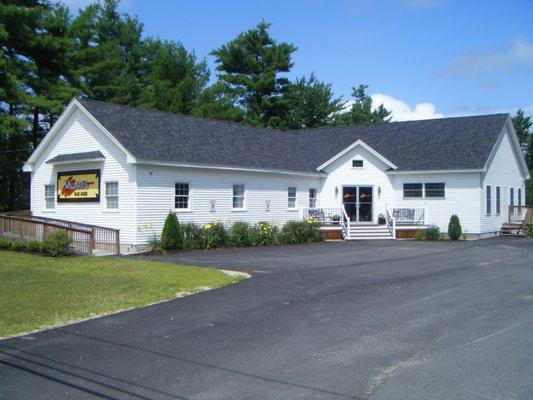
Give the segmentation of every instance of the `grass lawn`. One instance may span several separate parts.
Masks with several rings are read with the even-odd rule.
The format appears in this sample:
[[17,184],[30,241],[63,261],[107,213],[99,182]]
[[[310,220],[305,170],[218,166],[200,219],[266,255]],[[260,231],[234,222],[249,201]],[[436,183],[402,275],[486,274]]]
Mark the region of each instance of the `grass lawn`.
[[135,260],[87,257],[55,258],[4,251],[0,251],[0,337],[51,327],[86,318],[127,309],[174,298],[180,292],[194,292],[206,287],[218,287],[232,283],[243,278],[228,276],[217,270]]

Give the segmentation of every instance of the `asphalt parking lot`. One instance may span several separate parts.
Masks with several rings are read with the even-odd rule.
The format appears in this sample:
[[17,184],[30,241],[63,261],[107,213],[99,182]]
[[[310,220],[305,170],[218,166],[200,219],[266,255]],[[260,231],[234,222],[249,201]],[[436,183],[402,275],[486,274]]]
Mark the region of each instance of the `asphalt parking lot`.
[[7,399],[423,399],[532,399],[533,393],[533,239],[496,238],[472,242],[419,242],[401,241],[333,242],[299,246],[186,252],[159,257],[164,261],[239,270],[251,273],[252,278],[234,285],[157,305],[26,336],[0,341],[0,399]]

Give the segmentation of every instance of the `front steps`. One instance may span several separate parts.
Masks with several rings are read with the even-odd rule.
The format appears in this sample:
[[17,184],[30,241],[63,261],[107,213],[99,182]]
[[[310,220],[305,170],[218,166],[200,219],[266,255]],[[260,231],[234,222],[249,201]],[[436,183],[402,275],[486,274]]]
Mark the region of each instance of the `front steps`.
[[393,237],[386,225],[364,225],[356,224],[358,225],[351,224],[349,228],[349,236],[344,238],[347,240],[365,240],[388,239],[393,239]]
[[501,228],[500,232],[500,236],[525,236],[525,232],[523,232],[522,225],[523,224],[517,223],[504,223]]

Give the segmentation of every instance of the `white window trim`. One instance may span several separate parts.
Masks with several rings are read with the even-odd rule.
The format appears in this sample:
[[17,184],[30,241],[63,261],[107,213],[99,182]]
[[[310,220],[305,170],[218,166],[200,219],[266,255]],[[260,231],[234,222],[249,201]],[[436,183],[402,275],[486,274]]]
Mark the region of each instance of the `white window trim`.
[[[247,189],[245,184],[239,183],[233,183],[231,187],[231,204],[232,208],[231,211],[234,212],[240,212],[247,211]],[[233,191],[234,187],[235,186],[242,186],[243,188],[243,207],[237,208],[233,207],[233,201],[235,196]]]
[[[493,203],[492,190],[492,185],[486,185],[485,188],[485,206],[484,204],[486,216],[492,216],[492,207]],[[489,194],[490,192],[490,196],[487,195],[487,187],[488,189]],[[488,201],[489,197],[490,197],[490,205]],[[487,208],[489,209],[488,211],[487,213]]]
[[[446,198],[446,183],[444,182],[424,182],[423,185],[423,198],[429,200],[445,200]],[[443,184],[444,186],[444,196],[436,196],[438,197],[428,196],[426,194],[426,184]]]
[[[354,158],[356,159],[352,159],[351,164],[351,169],[356,170],[362,170],[364,169],[365,161],[362,159]],[[363,165],[364,166],[358,167],[354,167],[353,164],[354,161],[361,161]]]
[[[424,183],[420,182],[405,182],[403,183],[402,184],[402,199],[407,201],[412,200],[419,201],[424,199],[425,193],[425,187]],[[422,186],[422,195],[419,197],[406,197],[405,194],[404,184],[421,184]],[[411,190],[416,190],[414,189],[408,189]]]
[[[314,187],[312,187],[308,189],[308,207],[311,208],[316,208],[318,203],[318,190]],[[315,194],[315,195],[314,199],[315,203],[314,207],[311,207],[311,198],[310,194],[311,190],[314,190]]]
[[[298,209],[298,188],[295,186],[288,186],[287,189],[286,193],[287,195],[287,210],[290,211],[297,211]],[[294,205],[295,203],[294,207],[289,207],[289,188],[293,188],[295,189],[295,193],[294,200],[295,198]]]
[[495,214],[496,216],[500,216],[501,212],[501,193],[502,191],[500,186],[495,186],[495,194],[494,198],[495,204]]
[[[173,198],[172,196],[173,201],[172,206],[175,212],[178,213],[191,213],[192,211],[192,200],[193,202],[192,193],[192,187],[190,182],[188,181],[174,181],[174,184],[172,188],[173,192]],[[176,190],[175,185],[177,184],[187,184],[188,186],[188,207],[186,208],[176,208]]]
[[[104,184],[104,191],[105,189],[104,198],[104,212],[112,213],[116,213],[120,212],[120,186],[119,181],[115,180],[111,180],[113,181],[105,181]],[[110,183],[117,183],[117,195],[113,195],[109,197],[116,197],[117,199],[117,208],[108,208],[107,201],[108,197],[107,192],[107,184]]]
[[[56,210],[57,203],[56,199],[57,195],[57,189],[55,184],[45,184],[44,187],[44,194],[43,199],[44,197],[44,203],[43,212],[55,212]],[[53,196],[46,196],[46,187],[49,186],[53,187]],[[48,197],[53,199],[54,207],[52,208],[48,208],[47,205],[47,201]]]

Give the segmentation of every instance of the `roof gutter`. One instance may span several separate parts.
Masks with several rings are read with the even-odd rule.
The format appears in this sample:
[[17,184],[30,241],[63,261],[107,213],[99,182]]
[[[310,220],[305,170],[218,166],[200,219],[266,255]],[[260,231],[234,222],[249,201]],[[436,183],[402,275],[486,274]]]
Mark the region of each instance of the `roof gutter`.
[[323,177],[328,174],[321,172],[315,172],[295,171],[280,169],[255,168],[226,166],[220,165],[214,165],[190,163],[177,163],[142,159],[138,159],[134,164],[143,165],[163,166],[172,167],[190,168],[201,169],[226,170],[231,171],[264,173],[288,175],[314,177]]
[[486,170],[477,168],[479,169],[459,169],[437,170],[394,170],[386,171],[387,174],[396,175],[411,174],[446,173],[478,173],[483,172]]

